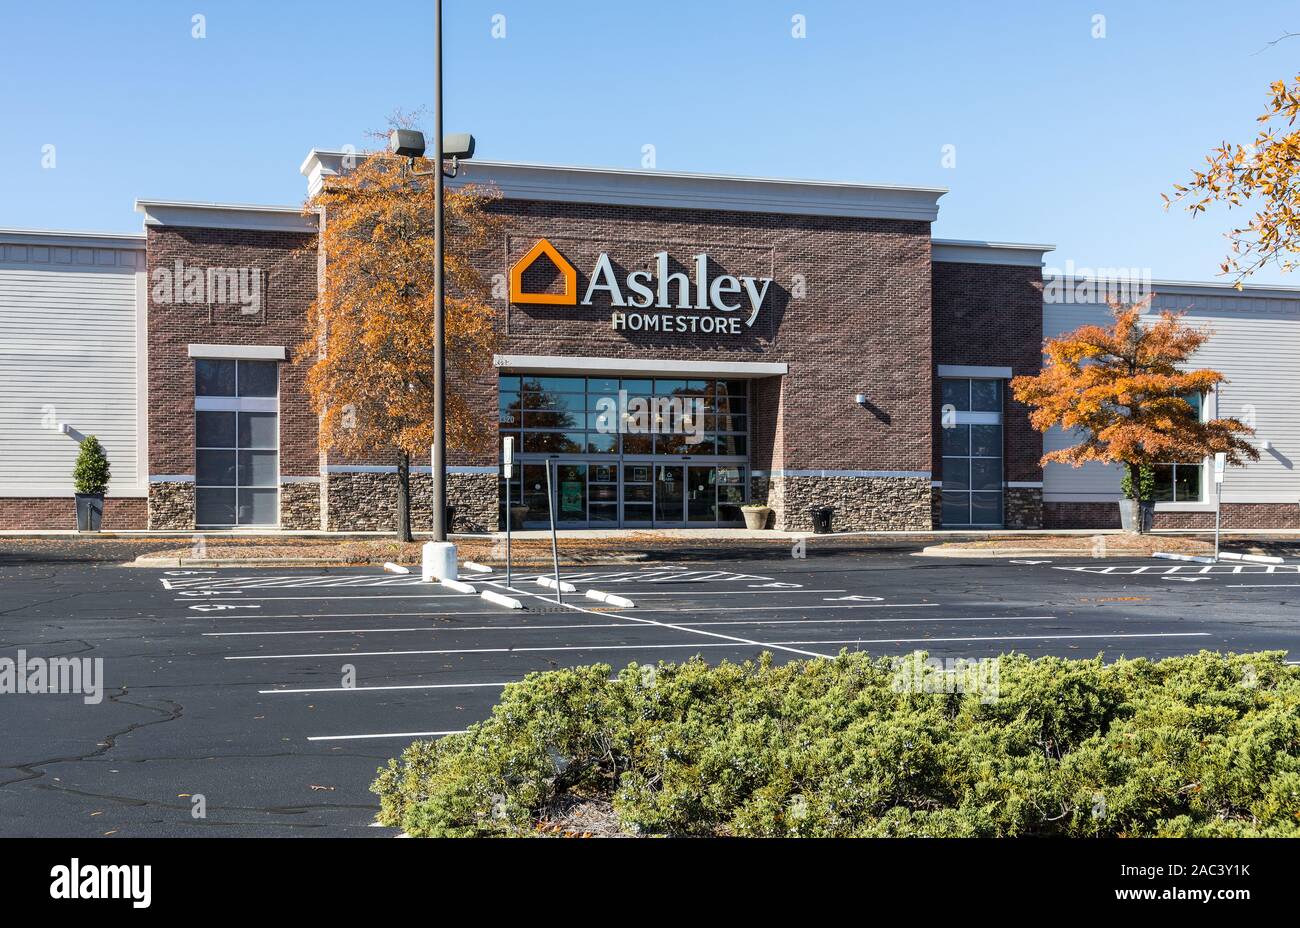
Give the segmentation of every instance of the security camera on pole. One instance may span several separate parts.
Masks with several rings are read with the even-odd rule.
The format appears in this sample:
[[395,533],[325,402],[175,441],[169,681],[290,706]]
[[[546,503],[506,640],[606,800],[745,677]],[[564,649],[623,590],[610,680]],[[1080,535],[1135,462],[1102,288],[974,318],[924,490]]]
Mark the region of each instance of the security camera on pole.
[[[455,177],[459,160],[472,158],[475,145],[473,135],[457,134],[444,137],[443,126],[442,53],[442,0],[435,0],[435,58],[433,171],[411,173],[416,176],[430,174],[434,178],[435,202],[434,232],[435,236],[434,279],[435,314],[434,325],[434,439],[431,454],[433,540],[424,545],[422,575],[424,581],[456,579],[458,574],[455,545],[447,540],[446,507],[445,410],[445,278],[443,262],[444,246],[444,159],[451,158],[452,166],[448,176]],[[425,154],[425,142],[422,132],[398,129],[390,132],[389,145],[391,153],[408,158],[408,166]]]

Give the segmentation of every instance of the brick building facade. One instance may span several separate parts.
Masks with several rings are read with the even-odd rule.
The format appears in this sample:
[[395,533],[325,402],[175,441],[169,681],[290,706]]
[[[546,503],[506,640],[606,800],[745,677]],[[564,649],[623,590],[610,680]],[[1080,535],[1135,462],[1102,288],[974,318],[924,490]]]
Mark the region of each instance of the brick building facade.
[[[449,452],[448,490],[456,531],[495,531],[506,517],[498,463],[502,437],[515,439],[522,462],[510,496],[524,525],[538,525],[546,510],[538,495],[546,462],[555,462],[556,501],[564,527],[740,524],[741,503],[767,504],[774,528],[807,530],[812,506],[832,505],[837,530],[928,530],[934,528],[1106,528],[1118,522],[1114,496],[1092,491],[1071,475],[1040,467],[1045,442],[1006,388],[1009,378],[1039,370],[1046,320],[1059,323],[1044,301],[1043,246],[936,240],[930,234],[943,190],[471,162],[454,184],[485,184],[503,194],[492,206],[505,220],[502,240],[476,257],[483,276],[492,281],[501,346],[491,373],[460,386],[484,428],[478,445]],[[109,443],[110,458],[136,439],[142,457],[127,488],[111,489],[104,527],[187,531],[250,527],[344,531],[388,530],[395,510],[397,472],[391,455],[353,460],[319,447],[315,415],[305,393],[306,362],[295,362],[322,267],[314,218],[295,208],[231,206],[140,201],[146,232],[138,241],[86,241],[91,263],[135,274],[135,372],[135,427]],[[599,417],[598,402],[641,397],[700,410],[689,439],[668,431],[638,436]],[[0,528],[67,527],[66,498],[21,490],[34,484],[0,475]],[[1272,497],[1235,503],[1227,524],[1296,526],[1298,501]],[[313,150],[302,169],[312,193],[345,168],[344,154]],[[1157,516],[1163,527],[1201,527],[1213,513],[1184,500]],[[429,467],[412,474],[414,526],[430,528]],[[96,431],[95,411],[75,407],[75,431]],[[102,311],[125,326],[128,296]],[[56,463],[70,450],[42,434]],[[0,234],[0,260],[11,257]]]

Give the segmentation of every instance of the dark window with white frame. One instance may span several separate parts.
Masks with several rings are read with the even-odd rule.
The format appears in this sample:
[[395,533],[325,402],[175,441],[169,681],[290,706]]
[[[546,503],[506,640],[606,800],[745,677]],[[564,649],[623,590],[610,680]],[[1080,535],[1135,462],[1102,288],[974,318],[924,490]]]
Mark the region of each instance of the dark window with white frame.
[[278,524],[278,366],[276,362],[226,359],[196,359],[195,394],[196,484],[196,526],[203,528],[226,528],[248,526],[273,526]]
[[944,527],[1000,527],[1003,523],[1003,443],[1002,380],[993,379],[945,378],[940,381],[941,399],[940,441],[942,448],[942,523]]
[[[1197,462],[1161,464],[1154,467],[1154,501],[1166,503],[1196,503],[1205,502],[1205,460]],[[1205,405],[1201,394],[1194,394],[1185,398],[1195,411],[1198,418],[1203,421]]]

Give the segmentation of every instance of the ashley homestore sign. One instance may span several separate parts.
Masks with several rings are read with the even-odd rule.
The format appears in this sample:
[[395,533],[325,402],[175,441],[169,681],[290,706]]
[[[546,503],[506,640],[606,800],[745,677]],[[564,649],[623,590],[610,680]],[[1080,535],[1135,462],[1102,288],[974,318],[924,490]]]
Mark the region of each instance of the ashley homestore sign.
[[[515,263],[510,274],[510,300],[515,303],[527,304],[591,306],[597,294],[604,294],[613,308],[611,323],[614,330],[736,334],[753,325],[767,297],[774,278],[722,274],[710,279],[708,254],[693,255],[694,273],[670,272],[668,251],[655,253],[655,270],[632,271],[621,281],[608,254],[602,251],[588,277],[585,292],[579,297],[576,269],[544,238]],[[523,274],[544,256],[555,266],[564,285],[563,292],[528,292],[523,285]]]

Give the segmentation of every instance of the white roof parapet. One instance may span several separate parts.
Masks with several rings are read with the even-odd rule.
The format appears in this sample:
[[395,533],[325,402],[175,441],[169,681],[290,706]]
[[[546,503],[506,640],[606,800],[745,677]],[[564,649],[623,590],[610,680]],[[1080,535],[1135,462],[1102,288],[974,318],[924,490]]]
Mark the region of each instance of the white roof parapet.
[[269,231],[318,232],[318,223],[314,218],[303,215],[301,207],[235,204],[137,199],[134,210],[144,214],[144,226],[170,226]]
[[0,243],[14,245],[83,247],[136,250],[143,250],[145,246],[145,233],[121,233],[78,231],[0,228]]
[[968,240],[932,239],[932,261],[942,263],[961,263],[1042,267],[1044,254],[1055,250],[1056,245],[1046,244],[993,242]]
[[[947,192],[946,188],[901,186],[660,171],[602,168],[472,160],[460,163],[460,176],[447,182],[451,188],[475,184],[496,187],[509,199],[790,214],[935,221],[940,197]],[[355,152],[312,150],[299,169],[308,179],[308,195],[315,195],[325,178],[343,173],[345,158],[360,156]]]

